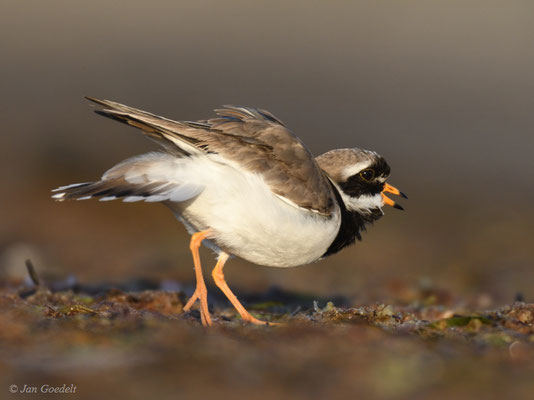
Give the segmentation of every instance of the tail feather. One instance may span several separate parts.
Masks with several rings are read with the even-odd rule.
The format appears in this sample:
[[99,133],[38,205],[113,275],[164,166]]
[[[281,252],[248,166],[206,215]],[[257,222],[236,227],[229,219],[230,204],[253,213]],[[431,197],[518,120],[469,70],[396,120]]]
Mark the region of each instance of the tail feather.
[[184,173],[183,167],[176,163],[174,157],[161,153],[151,153],[131,158],[122,162],[106,172],[99,181],[80,183],[64,186],[54,189],[52,197],[57,201],[74,200],[84,200],[98,197],[102,201],[121,199],[126,202],[144,201],[149,202],[171,201],[178,202],[185,201],[195,197],[203,191],[204,186],[191,182]]
[[82,195],[78,193],[84,193],[87,187],[93,185],[95,182],[87,182],[83,183],[79,183],[62,186],[52,190],[55,194],[50,197],[59,201],[67,200],[71,199],[78,198],[82,197]]
[[[132,185],[125,181],[107,181],[103,180],[81,184],[76,184],[54,190],[55,194],[51,197],[58,201],[71,200],[85,200],[95,198],[100,198],[100,201],[107,201],[121,198],[128,202],[145,200],[151,202],[169,200],[172,195],[172,191],[176,190],[176,186],[167,182],[154,182],[144,185]],[[187,188],[181,188],[183,192]],[[174,198],[179,198],[175,194]]]

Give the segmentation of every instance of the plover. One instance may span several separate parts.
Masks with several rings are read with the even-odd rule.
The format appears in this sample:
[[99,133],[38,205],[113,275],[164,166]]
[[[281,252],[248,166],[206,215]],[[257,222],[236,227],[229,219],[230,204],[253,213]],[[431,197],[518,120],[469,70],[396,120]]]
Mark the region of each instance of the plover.
[[241,304],[226,283],[223,273],[224,264],[233,255],[260,265],[276,267],[291,267],[311,263],[333,254],[354,243],[366,226],[382,216],[384,204],[403,209],[384,193],[407,196],[386,182],[391,170],[385,159],[375,152],[356,148],[332,150],[315,158],[307,148],[277,117],[265,110],[247,107],[229,106],[216,110],[217,117],[200,121],[175,121],[111,101],[87,97],[100,106],[96,113],[135,127],[162,146],[162,150],[129,158],[106,171],[98,181],[74,184],[57,188],[52,197],[59,201],[98,198],[102,201],[121,199],[125,202],[161,202],[169,208],[192,236],[190,243],[196,277],[196,290],[183,309],[188,311],[199,299],[201,320],[204,327],[212,324],[207,301],[207,292],[202,272],[198,249],[202,243],[216,252],[218,260],[212,272],[213,279],[245,321],[258,324],[267,323],[252,316]]

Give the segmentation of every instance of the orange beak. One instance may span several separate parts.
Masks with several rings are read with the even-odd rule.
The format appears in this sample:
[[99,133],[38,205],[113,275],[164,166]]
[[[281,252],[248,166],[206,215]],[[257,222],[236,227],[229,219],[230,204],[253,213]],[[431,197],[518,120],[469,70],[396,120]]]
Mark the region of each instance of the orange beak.
[[395,195],[398,195],[402,197],[407,199],[407,196],[396,188],[392,186],[387,183],[385,183],[381,195],[383,200],[383,204],[388,205],[400,210],[404,210],[403,207],[398,204],[386,196],[384,193],[391,193]]

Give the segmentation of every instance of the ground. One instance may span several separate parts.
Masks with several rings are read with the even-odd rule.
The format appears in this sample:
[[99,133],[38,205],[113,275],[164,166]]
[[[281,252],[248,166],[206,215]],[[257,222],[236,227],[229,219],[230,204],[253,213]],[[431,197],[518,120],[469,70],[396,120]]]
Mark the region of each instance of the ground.
[[262,294],[243,296],[248,309],[259,318],[279,323],[272,326],[254,326],[243,323],[228,303],[219,297],[210,297],[215,324],[210,328],[201,327],[198,311],[182,312],[187,297],[183,291],[162,290],[156,282],[125,282],[121,284],[84,285],[79,283],[35,286],[27,283],[4,281],[0,290],[0,361],[2,398],[17,398],[22,393],[8,394],[12,384],[21,392],[26,385],[40,391],[43,384],[66,389],[74,384],[76,393],[63,395],[82,399],[103,398],[159,399],[202,398],[302,399],[357,398],[528,398],[534,391],[534,305],[518,301],[497,309],[475,309],[464,300],[437,288],[419,286],[396,289],[396,300],[389,304],[347,304],[347,299],[339,298],[333,301],[274,289]]
[[[463,198],[456,204],[448,194],[443,201],[410,194],[410,208],[403,214],[393,209],[364,235],[364,240],[330,258],[304,267],[285,269],[259,267],[234,257],[224,269],[230,288],[256,317],[280,323],[274,326],[253,326],[243,323],[216,287],[207,286],[214,327],[202,328],[197,310],[184,314],[181,309],[194,288],[194,272],[188,245],[190,238],[164,207],[93,202],[51,203],[48,190],[59,184],[47,181],[35,189],[30,188],[5,208],[0,229],[0,399],[32,396],[8,393],[11,385],[30,387],[76,385],[76,394],[62,394],[61,399],[228,399],[416,399],[531,398],[534,391],[534,297],[534,247],[531,243],[534,214],[526,209],[515,209],[503,214],[498,208],[467,207]],[[211,285],[210,271],[216,261],[209,250],[200,250],[206,282]],[[24,260],[31,259],[36,272],[32,281]]]

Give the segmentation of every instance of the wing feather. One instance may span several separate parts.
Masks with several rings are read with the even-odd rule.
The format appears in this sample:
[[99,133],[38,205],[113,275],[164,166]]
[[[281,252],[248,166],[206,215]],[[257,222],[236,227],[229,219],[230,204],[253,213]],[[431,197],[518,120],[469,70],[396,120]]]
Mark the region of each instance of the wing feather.
[[229,164],[261,175],[274,193],[298,207],[329,216],[335,211],[334,195],[326,177],[305,145],[277,118],[266,110],[235,106],[227,106],[216,110],[217,118],[193,122],[189,121],[178,122],[114,102],[89,97],[87,98],[103,107],[97,113],[141,129],[146,135],[157,141],[170,153],[183,156],[192,155],[200,156],[212,153],[218,154]]

